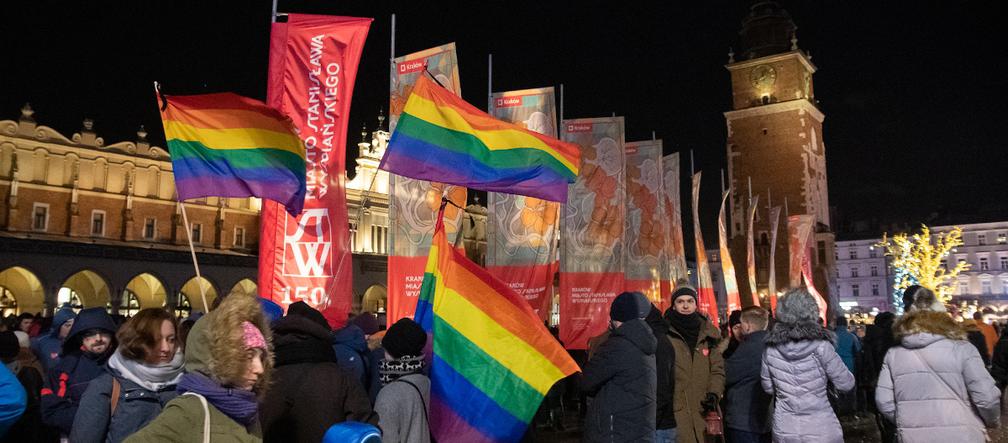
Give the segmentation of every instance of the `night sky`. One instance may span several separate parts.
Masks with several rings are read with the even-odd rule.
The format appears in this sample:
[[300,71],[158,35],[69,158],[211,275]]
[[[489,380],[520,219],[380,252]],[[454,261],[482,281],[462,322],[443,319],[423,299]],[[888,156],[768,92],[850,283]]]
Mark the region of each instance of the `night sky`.
[[[814,77],[817,100],[826,117],[824,127],[831,205],[837,209],[834,226],[843,230],[850,220],[872,219],[880,223],[959,223],[1008,220],[1006,143],[1002,134],[1008,114],[1007,85],[1001,16],[991,2],[848,2],[828,1],[783,1],[798,28],[799,47],[811,53],[819,71]],[[487,54],[494,54],[494,91],[564,84],[566,118],[625,115],[628,140],[650,138],[652,130],[665,141],[666,151],[695,152],[697,168],[706,171],[701,211],[707,236],[713,237],[718,200],[717,170],[725,167],[725,112],[730,106],[730,84],[725,65],[729,46],[738,48],[738,33],[749,2],[712,1],[647,3],[531,2],[401,3],[330,1],[299,2],[280,0],[280,11],[374,17],[356,84],[349,124],[349,144],[355,150],[362,124],[374,129],[378,109],[387,109],[390,14],[397,13],[397,56],[453,41],[458,45],[463,97],[483,109],[487,94]],[[245,0],[232,2],[15,2],[6,6],[0,33],[0,119],[16,119],[25,101],[36,109],[36,120],[69,136],[80,129],[83,117],[95,118],[95,131],[109,143],[134,139],[137,127],[144,123],[154,144],[165,145],[151,86],[158,79],[168,95],[230,91],[264,100],[271,0]]]

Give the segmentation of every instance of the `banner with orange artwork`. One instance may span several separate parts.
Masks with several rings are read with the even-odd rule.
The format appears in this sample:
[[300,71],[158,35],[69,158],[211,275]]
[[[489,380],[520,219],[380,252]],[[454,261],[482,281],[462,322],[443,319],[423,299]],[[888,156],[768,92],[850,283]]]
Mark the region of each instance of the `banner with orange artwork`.
[[770,242],[768,272],[768,294],[770,301],[771,311],[776,312],[777,298],[776,273],[776,263],[775,259],[776,245],[781,209],[780,205],[770,209],[769,213],[770,233]]
[[698,310],[709,318],[715,326],[719,327],[719,312],[713,288],[713,284],[703,239],[699,216],[699,195],[701,179],[701,172],[697,171],[692,178],[692,208],[694,227],[694,237],[696,252],[696,256],[698,304]]
[[726,295],[727,314],[741,309],[741,305],[736,273],[730,251],[726,226],[725,204],[730,193],[730,189],[723,192],[721,205],[718,220],[719,246],[720,260]]
[[667,298],[670,294],[667,279],[663,278],[663,266],[666,261],[665,255],[667,231],[667,220],[665,208],[665,197],[663,192],[662,147],[662,140],[648,140],[637,142],[629,142],[625,144],[626,170],[625,184],[626,188],[625,257],[624,287],[625,291],[638,291],[643,293],[663,312],[669,305]]
[[[487,241],[486,269],[526,299],[542,321],[546,322],[549,318],[554,290],[554,276],[559,266],[557,250],[559,203],[526,196],[488,192]],[[496,93],[492,96],[490,114],[503,121],[514,123],[523,123],[527,129],[557,138],[555,96],[553,87],[540,88]]]
[[667,274],[666,278],[670,287],[674,287],[677,281],[689,279],[685,255],[683,232],[680,185],[680,161],[678,152],[666,156],[662,158],[664,206],[668,231],[666,247],[667,267]]
[[560,276],[560,339],[568,349],[587,349],[587,340],[607,330],[610,303],[623,290],[624,278],[623,270],[624,246],[625,190],[624,121],[622,117],[602,118],[567,120],[562,121],[562,140],[576,144],[582,148],[582,164],[580,176],[570,189],[563,213]]
[[755,216],[760,196],[756,195],[750,200],[749,205],[746,245],[747,273],[751,297],[753,306],[761,306],[760,302],[757,284],[755,254],[754,231]]
[[789,286],[793,288],[799,287],[802,283],[802,276],[804,263],[811,258],[808,253],[808,250],[814,234],[813,230],[815,221],[815,216],[810,214],[798,214],[787,217],[789,242]]
[[[450,204],[445,208],[444,223],[449,242],[455,242],[455,235],[460,235],[460,226],[467,201],[467,192],[465,188],[420,180],[389,174],[389,242],[387,280],[388,284],[386,321],[389,326],[403,317],[413,317],[442,197],[448,197],[455,205]],[[397,58],[393,62],[390,89],[390,132],[394,131],[397,121],[418,77],[422,75],[433,75],[442,86],[460,95],[460,87],[456,53],[454,42]]]

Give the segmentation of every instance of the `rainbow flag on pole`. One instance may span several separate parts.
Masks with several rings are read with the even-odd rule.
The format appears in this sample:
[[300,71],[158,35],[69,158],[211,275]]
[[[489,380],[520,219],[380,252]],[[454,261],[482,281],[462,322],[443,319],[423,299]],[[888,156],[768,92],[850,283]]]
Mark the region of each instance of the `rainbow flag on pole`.
[[473,262],[447,242],[442,219],[443,207],[437,221],[414,319],[432,335],[431,399],[430,412],[431,429],[438,441],[479,442],[515,442],[521,439],[546,393],[556,382],[580,369],[540,320],[525,299]]
[[566,202],[568,183],[574,183],[579,171],[580,151],[576,145],[534,132],[519,125],[500,121],[474,107],[451,92],[441,87],[425,76],[420,76],[400,116],[379,168],[402,176],[468,187],[474,189],[529,196],[557,202]]
[[228,197],[258,197],[278,201],[293,215],[300,213],[304,205],[306,190],[305,148],[286,117],[259,101],[230,93],[219,93],[203,95],[158,97],[165,134],[172,161],[176,187],[179,201],[209,196]]

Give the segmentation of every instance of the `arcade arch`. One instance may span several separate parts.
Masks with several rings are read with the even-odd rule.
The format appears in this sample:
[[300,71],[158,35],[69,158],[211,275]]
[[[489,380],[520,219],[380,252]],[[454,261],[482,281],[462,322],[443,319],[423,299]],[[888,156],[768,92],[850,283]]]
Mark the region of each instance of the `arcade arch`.
[[1,315],[16,314],[23,312],[37,313],[43,311],[45,307],[45,299],[44,290],[40,280],[30,271],[24,267],[14,266],[0,272],[0,302],[3,306]]
[[371,285],[365,292],[362,299],[361,308],[362,312],[382,313],[386,312],[387,300],[387,291],[385,287],[381,285]]
[[257,297],[257,284],[250,279],[246,278],[241,280],[234,285],[229,292],[229,295],[233,295],[237,294],[250,296]]
[[143,309],[157,307],[165,307],[167,299],[167,290],[158,278],[149,273],[143,273],[132,278],[126,286],[126,290],[123,297],[124,306],[127,302],[129,294],[133,294],[136,298],[139,309]]
[[101,307],[105,307],[109,304],[111,299],[109,286],[104,278],[95,272],[90,270],[82,270],[72,275],[62,284],[58,297],[58,304],[65,302],[72,302],[74,296],[78,299],[82,308]]
[[[211,282],[205,278],[201,277],[194,277],[183,285],[180,291],[187,298],[191,305],[193,311],[208,312],[209,307],[213,305],[213,301],[217,298],[218,292]],[[201,295],[201,286],[205,292],[206,297],[205,304]]]

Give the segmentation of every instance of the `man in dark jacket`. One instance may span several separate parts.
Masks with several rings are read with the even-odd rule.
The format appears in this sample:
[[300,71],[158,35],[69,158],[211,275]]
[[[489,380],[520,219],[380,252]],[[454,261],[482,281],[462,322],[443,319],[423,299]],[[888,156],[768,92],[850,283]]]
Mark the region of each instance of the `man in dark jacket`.
[[644,295],[638,292],[624,292],[615,298],[611,305],[610,314],[612,331],[610,335],[584,367],[579,387],[595,398],[589,406],[584,429],[584,442],[620,441],[653,442],[655,437],[656,399],[656,369],[655,356],[657,341],[652,330],[644,320],[650,309],[650,304]]
[[725,362],[726,370],[725,422],[729,441],[736,443],[754,443],[771,442],[771,396],[765,393],[761,386],[761,371],[762,357],[766,348],[765,340],[769,314],[766,310],[757,306],[751,306],[741,310],[739,336],[740,344]]
[[376,425],[378,421],[367,395],[359,381],[336,364],[336,356],[331,345],[331,333],[323,314],[306,305],[288,311],[288,315],[275,321],[272,328],[274,333],[275,367],[272,377],[272,385],[260,405],[259,414],[265,441],[320,442],[330,425],[346,421],[367,422]]
[[34,339],[31,346],[32,350],[36,355],[43,367],[43,370],[47,371],[56,365],[59,360],[62,346],[73,325],[75,314],[70,305],[66,304],[55,313],[50,330]]
[[83,309],[76,317],[67,337],[63,344],[61,357],[58,363],[49,370],[41,394],[41,407],[43,423],[58,429],[64,434],[69,434],[81,399],[91,381],[106,372],[106,362],[116,348],[115,334],[116,328],[112,317],[101,307]]
[[675,351],[668,335],[669,326],[663,317],[661,311],[652,304],[651,309],[645,320],[651,328],[657,342],[655,357],[656,365],[657,396],[656,431],[656,441],[675,441],[675,433],[676,425],[673,398],[675,378]]

